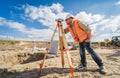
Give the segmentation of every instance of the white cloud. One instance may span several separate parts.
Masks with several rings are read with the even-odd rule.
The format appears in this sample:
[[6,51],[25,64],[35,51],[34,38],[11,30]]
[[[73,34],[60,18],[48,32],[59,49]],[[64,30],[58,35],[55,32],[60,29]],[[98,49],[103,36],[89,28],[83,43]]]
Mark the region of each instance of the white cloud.
[[77,14],[76,17],[76,18],[80,19],[85,22],[89,24],[101,21],[104,17],[103,15],[98,14],[94,14],[88,13],[88,14],[85,12],[81,12]]
[[6,26],[10,28],[14,29],[24,34],[28,35],[28,38],[31,37],[29,38],[33,37],[35,39],[42,40],[47,39],[45,40],[49,40],[49,39],[52,34],[53,30],[49,29],[40,29],[30,28],[26,28],[28,27],[23,24],[18,22],[17,22],[9,20],[4,19],[6,18],[0,17],[0,26]]
[[116,4],[116,5],[120,5],[120,1],[119,0]]
[[108,17],[110,18],[105,18],[104,15],[97,14],[93,14],[84,12],[79,12],[81,13],[76,14],[75,18],[76,16],[76,18],[81,20],[85,22],[90,25],[91,28],[93,32],[93,39],[91,40],[96,41],[104,41],[104,39],[112,37],[114,35],[120,35],[120,32],[118,34],[118,31],[120,31],[120,23],[119,24],[120,16],[120,15],[114,16]]
[[28,5],[26,5],[25,10],[26,17],[27,16],[34,20],[39,19],[43,19],[47,20],[51,19],[55,19],[57,14],[61,13],[63,10],[63,6],[60,4],[59,3],[55,4],[54,3],[50,6],[41,6],[37,7]]
[[56,23],[55,19],[59,18],[63,18],[64,19],[67,13],[68,12],[63,12],[63,6],[60,4],[59,3],[55,4],[54,3],[50,6],[41,6],[37,7],[28,5],[26,5],[25,11],[25,15],[31,19],[39,22],[43,25],[47,26],[52,29],[53,29]]
[[93,41],[95,38],[95,40],[99,39],[97,40],[101,39],[102,41],[106,38],[109,38],[115,35],[120,35],[120,31],[119,33],[120,29],[120,25],[119,21],[120,19],[120,15],[116,16],[108,18],[105,19],[105,18],[99,22],[92,24],[91,23],[91,27],[95,27],[94,32],[94,37]]
[[9,20],[4,19],[6,18],[0,17],[0,25],[4,25],[14,29],[18,29],[16,30],[23,32],[21,31],[25,30],[25,25],[24,25],[20,23]]
[[[68,12],[64,12],[64,7],[60,4],[59,3],[55,4],[54,3],[50,6],[39,6],[39,7],[28,5],[24,5],[25,13],[25,18],[29,19],[28,18],[33,21],[37,21],[41,23],[42,25],[47,26],[48,26],[49,29],[43,29],[27,28],[29,27],[21,23],[14,21],[8,20],[2,17],[0,17],[0,26],[5,25],[9,27],[17,30],[27,35],[28,38],[42,40],[50,40],[51,37],[56,24],[55,19],[58,18],[62,18],[64,19],[66,15],[67,13],[68,15]],[[108,37],[112,36],[114,31],[114,35],[116,35],[116,31],[119,31],[120,32],[120,25],[119,21],[120,19],[120,15],[114,16],[112,16],[108,18],[105,17],[105,15],[97,14],[88,13],[83,11],[84,12],[79,12],[79,13],[75,15],[75,18],[79,19],[89,24],[93,31],[94,35],[92,39],[94,41],[99,41],[103,40],[102,41]],[[70,35],[66,35],[67,39],[68,40],[72,40],[71,36]],[[57,35],[55,38],[58,38],[58,32]],[[65,28],[65,22],[63,22]],[[119,36],[120,34],[120,33],[118,33]]]

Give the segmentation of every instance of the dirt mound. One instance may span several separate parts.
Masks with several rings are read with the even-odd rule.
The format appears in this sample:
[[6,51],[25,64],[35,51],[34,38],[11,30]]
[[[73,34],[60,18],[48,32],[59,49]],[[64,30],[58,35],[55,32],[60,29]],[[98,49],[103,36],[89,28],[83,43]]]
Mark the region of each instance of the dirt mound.
[[[45,53],[45,51],[34,51],[36,52],[21,50],[19,51],[0,51],[0,78],[71,78],[71,73],[70,75],[69,67],[66,54],[65,55],[65,63],[64,68],[62,68],[61,61],[60,53],[57,54],[59,55],[48,55],[46,61],[45,59],[45,64],[44,64],[42,72],[40,73],[39,65],[42,61],[43,57]],[[99,73],[98,67],[89,54],[87,52],[87,71],[75,71],[75,78],[119,78],[120,76],[120,49],[95,49],[98,54],[100,55],[104,62],[108,72],[104,75]],[[76,67],[79,63],[80,58],[79,55],[79,51],[77,50],[74,50],[70,51],[72,62],[74,67]]]

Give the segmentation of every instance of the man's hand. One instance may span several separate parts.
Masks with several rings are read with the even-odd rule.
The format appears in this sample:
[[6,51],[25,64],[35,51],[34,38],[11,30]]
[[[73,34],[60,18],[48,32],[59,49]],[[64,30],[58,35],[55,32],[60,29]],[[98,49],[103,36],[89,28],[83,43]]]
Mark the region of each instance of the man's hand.
[[86,42],[90,42],[91,36],[91,34],[88,34],[87,37],[88,38],[84,41]]
[[62,22],[60,21],[58,21],[57,24],[58,28],[60,26],[62,26]]
[[86,39],[85,42],[90,42],[90,39]]
[[79,38],[78,37],[74,37],[75,42],[79,42]]
[[65,34],[67,34],[69,31],[69,29],[67,28],[64,29]]

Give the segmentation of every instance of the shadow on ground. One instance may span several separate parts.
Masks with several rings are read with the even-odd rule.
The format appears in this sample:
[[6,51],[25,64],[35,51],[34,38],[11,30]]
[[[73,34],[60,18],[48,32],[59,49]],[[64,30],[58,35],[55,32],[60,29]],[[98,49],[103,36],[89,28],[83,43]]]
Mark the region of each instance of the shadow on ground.
[[[43,59],[45,55],[45,53],[33,53],[35,54],[31,54],[28,56],[30,57],[25,60],[22,60],[24,61],[20,63],[23,64],[24,64],[37,61],[43,60]],[[47,56],[46,59],[54,58],[55,57],[49,56]]]
[[110,58],[115,57],[119,57],[120,55],[120,50],[116,50],[115,53],[108,56],[106,56]]
[[20,63],[23,64],[30,63],[31,62],[38,61],[43,59],[45,54],[43,53],[33,53],[35,54],[30,54],[29,57],[30,58],[28,58],[22,62]]
[[120,50],[116,50],[114,53],[106,57],[108,58],[106,59],[117,62],[120,60],[118,60],[120,55]]
[[[50,68],[43,68],[41,73],[39,69],[28,70],[20,72],[13,72],[15,73],[11,72],[5,72],[1,74],[0,73],[0,78],[42,78],[44,76],[49,75],[50,76],[52,74],[57,74],[61,76],[59,77],[63,76],[63,77],[69,74],[70,74],[69,68],[58,68],[54,67]],[[87,71],[74,71],[77,72],[98,72],[97,68],[96,70],[91,70],[91,69]]]

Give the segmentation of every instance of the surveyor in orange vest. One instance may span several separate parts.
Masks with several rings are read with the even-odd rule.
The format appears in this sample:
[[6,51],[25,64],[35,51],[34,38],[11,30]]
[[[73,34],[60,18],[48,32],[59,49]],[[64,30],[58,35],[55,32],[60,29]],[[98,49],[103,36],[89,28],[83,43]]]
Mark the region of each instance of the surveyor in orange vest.
[[85,49],[87,49],[87,50],[91,55],[94,61],[96,62],[100,69],[100,73],[101,73],[105,74],[106,72],[106,70],[101,58],[100,58],[96,52],[95,52],[91,46],[90,40],[91,38],[91,31],[90,27],[86,25],[82,22],[80,20],[74,19],[74,17],[70,14],[69,13],[66,17],[66,19],[65,19],[68,26],[65,30],[64,28],[65,33],[70,32],[70,33],[72,36],[75,42],[79,42],[80,52],[81,61],[80,59],[81,62],[78,67],[74,68],[77,70],[87,70],[87,66],[86,57]]

